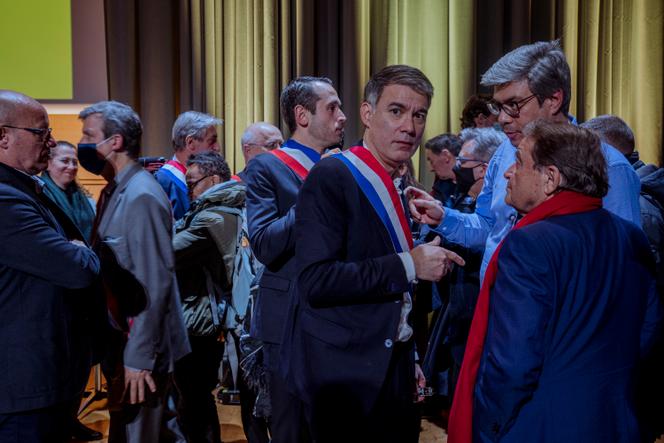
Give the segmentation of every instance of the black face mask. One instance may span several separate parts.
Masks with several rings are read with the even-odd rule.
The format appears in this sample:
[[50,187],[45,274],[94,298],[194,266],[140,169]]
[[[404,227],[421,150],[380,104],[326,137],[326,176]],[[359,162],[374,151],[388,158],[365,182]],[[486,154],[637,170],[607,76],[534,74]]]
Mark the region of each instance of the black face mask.
[[474,168],[462,168],[458,165],[455,165],[453,169],[456,179],[457,189],[461,194],[466,194],[469,190],[475,183],[477,181],[474,176]]
[[91,173],[97,175],[101,174],[106,164],[106,160],[99,157],[96,150],[97,144],[93,143],[78,143],[78,157],[80,165],[85,169]]

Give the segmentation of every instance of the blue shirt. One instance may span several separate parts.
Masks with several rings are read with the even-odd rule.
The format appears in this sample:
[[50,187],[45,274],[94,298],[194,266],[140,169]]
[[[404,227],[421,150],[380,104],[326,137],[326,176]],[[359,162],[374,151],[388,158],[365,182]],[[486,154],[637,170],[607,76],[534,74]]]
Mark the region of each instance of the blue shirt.
[[[516,160],[516,149],[509,140],[505,140],[496,151],[488,166],[482,190],[477,199],[475,213],[471,214],[464,213],[445,207],[445,216],[441,224],[432,230],[443,236],[447,241],[459,244],[471,249],[478,250],[484,249],[480,274],[480,281],[482,281],[489,261],[498,245],[515,224],[518,214],[514,208],[505,203],[507,181],[503,175]],[[641,221],[639,204],[640,182],[637,175],[623,154],[608,144],[602,143],[601,148],[607,162],[609,189],[607,195],[602,199],[604,208],[640,227]]]

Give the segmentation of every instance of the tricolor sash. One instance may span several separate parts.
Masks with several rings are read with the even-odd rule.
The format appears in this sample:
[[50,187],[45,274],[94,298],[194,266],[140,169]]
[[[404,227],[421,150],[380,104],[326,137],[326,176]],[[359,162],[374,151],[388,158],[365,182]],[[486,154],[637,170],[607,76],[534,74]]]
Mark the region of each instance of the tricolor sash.
[[281,148],[275,149],[269,152],[278,158],[302,180],[304,181],[312,167],[319,161],[321,157],[319,153],[314,150],[299,143],[292,139],[288,139]]
[[350,170],[358,185],[369,201],[386,228],[392,241],[396,253],[410,251],[413,246],[412,236],[402,203],[393,181],[384,168],[367,148],[360,146],[356,146],[333,156],[340,159]]
[[175,182],[178,186],[187,190],[186,179],[186,167],[174,158],[164,164],[160,169],[172,175],[176,179]]

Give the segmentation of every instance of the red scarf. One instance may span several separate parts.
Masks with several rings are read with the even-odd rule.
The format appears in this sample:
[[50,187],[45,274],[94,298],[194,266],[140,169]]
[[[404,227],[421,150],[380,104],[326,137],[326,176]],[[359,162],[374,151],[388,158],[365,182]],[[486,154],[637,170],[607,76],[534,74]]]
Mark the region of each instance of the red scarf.
[[[498,256],[503,243],[501,241],[492,256],[480,291],[471,326],[449,420],[448,433],[448,443],[472,443],[473,405],[475,384],[487,331],[489,315],[489,302],[490,292],[496,280],[498,272]],[[590,211],[601,207],[601,199],[591,197],[571,191],[562,191],[553,197],[537,206],[520,220],[513,229],[518,229],[550,217]]]

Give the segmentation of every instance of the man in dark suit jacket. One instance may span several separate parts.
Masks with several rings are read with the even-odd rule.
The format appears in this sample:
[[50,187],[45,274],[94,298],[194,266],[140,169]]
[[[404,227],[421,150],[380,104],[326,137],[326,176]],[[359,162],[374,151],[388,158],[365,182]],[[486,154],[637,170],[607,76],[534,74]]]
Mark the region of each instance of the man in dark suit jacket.
[[655,288],[653,257],[641,228],[601,208],[602,200],[608,189],[607,169],[598,138],[589,131],[570,125],[535,122],[525,128],[523,140],[517,149],[516,162],[504,175],[508,181],[506,202],[524,215],[492,257],[476,309],[450,419],[450,442],[525,442],[599,441],[630,442],[641,441],[633,402],[634,376],[639,359],[645,355],[658,337],[662,314]]
[[83,308],[89,301],[89,293],[80,290],[91,285],[99,272],[99,262],[96,256],[82,241],[83,237],[75,226],[41,191],[41,181],[34,175],[46,169],[50,149],[56,145],[51,135],[46,110],[36,101],[22,94],[10,91],[0,91],[0,222],[0,236],[3,246],[0,250],[0,384],[0,442],[60,442],[68,440],[73,403],[83,388],[90,370],[91,356]]
[[295,274],[294,257],[295,249],[294,206],[298,192],[309,170],[320,158],[326,148],[341,142],[346,118],[341,109],[341,102],[329,79],[312,77],[300,77],[290,82],[281,94],[281,111],[291,133],[291,138],[280,148],[254,158],[246,168],[248,225],[251,247],[258,260],[265,265],[265,271],[261,279],[252,324],[252,335],[263,341],[265,364],[270,374],[270,392],[272,403],[271,431],[274,443],[295,443],[300,441],[301,417],[302,411],[297,405],[297,398],[288,393],[283,378],[278,375],[279,355],[286,315],[294,287]]
[[[297,201],[295,218],[297,282],[299,303],[293,323],[289,324],[287,347],[291,357],[289,379],[307,405],[314,439],[318,442],[357,441],[416,442],[419,434],[419,422],[414,403],[417,398],[415,353],[412,334],[407,318],[412,302],[409,292],[415,279],[438,280],[449,268],[449,257],[463,263],[458,256],[437,246],[438,240],[412,249],[412,240],[402,204],[390,176],[397,167],[411,157],[420,143],[433,91],[432,85],[422,72],[411,66],[388,66],[372,77],[366,87],[360,114],[366,128],[363,142],[347,151],[325,159],[315,166],[304,184]],[[416,373],[421,387],[425,384],[419,369]]]

